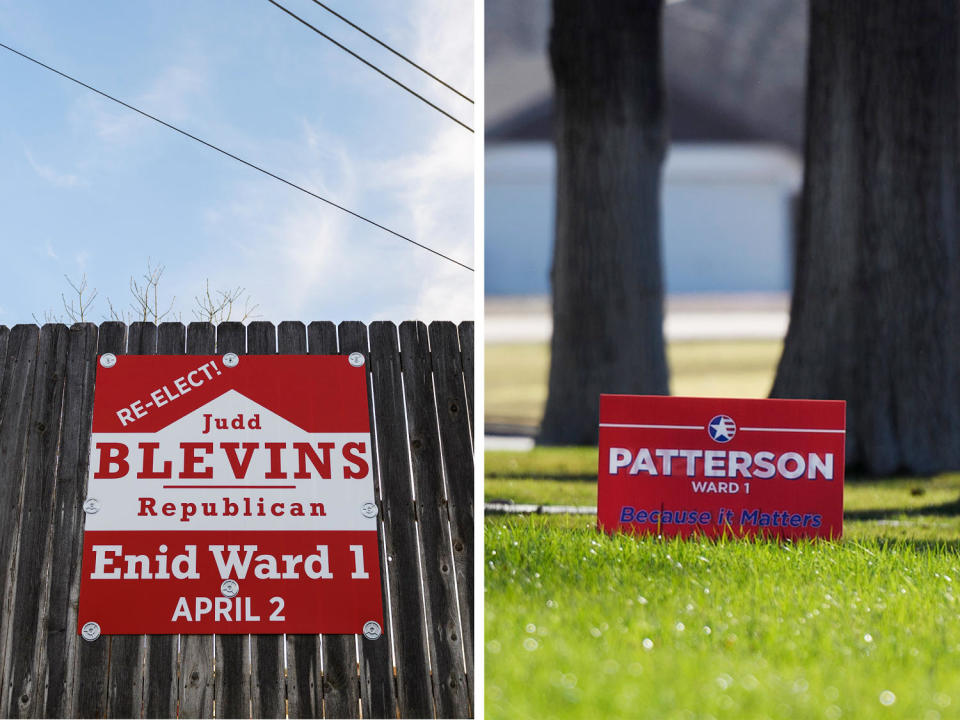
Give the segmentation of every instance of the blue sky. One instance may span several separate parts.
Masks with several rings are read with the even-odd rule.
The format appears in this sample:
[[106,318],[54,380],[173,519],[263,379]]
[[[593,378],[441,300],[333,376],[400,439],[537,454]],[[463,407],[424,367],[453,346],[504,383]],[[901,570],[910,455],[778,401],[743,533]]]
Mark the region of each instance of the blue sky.
[[[78,280],[84,273],[99,295],[92,309],[92,321],[108,319],[107,297],[123,308],[129,304],[128,279],[145,271],[148,259],[167,268],[160,289],[185,322],[193,320],[194,299],[209,278],[211,288],[245,287],[263,320],[472,319],[473,274],[310,198],[0,49],[0,246],[4,279],[0,295],[0,324],[26,323],[50,310],[62,314],[60,292],[69,291],[63,275]],[[473,266],[474,135],[434,111],[263,0],[153,0],[100,2],[0,0],[0,40],[207,140],[459,260]],[[472,0],[330,0],[326,3],[474,98],[474,28]],[[280,2],[473,126],[473,106],[424,76],[307,0]]]

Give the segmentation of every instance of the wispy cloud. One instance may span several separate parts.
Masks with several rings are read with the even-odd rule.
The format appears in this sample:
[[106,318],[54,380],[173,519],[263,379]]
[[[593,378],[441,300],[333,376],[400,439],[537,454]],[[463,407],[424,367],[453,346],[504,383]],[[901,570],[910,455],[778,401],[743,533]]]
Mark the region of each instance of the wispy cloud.
[[[473,174],[472,141],[459,127],[451,126],[438,134],[426,149],[392,158],[364,173],[365,177],[378,178],[377,188],[400,199],[402,210],[393,221],[408,229],[412,237],[463,263],[473,266]],[[404,295],[409,298],[409,312],[419,319],[468,319],[473,317],[473,273],[420,250],[410,249],[410,261],[414,271],[410,273]]]
[[[192,115],[197,102],[204,97],[207,86],[207,72],[202,59],[192,58],[189,63],[172,65],[162,70],[144,91],[131,96],[124,96],[120,90],[112,87],[105,81],[101,83],[103,90],[166,121],[175,123],[187,121]],[[73,114],[76,122],[91,126],[98,137],[104,140],[123,145],[135,142],[146,132],[155,130],[152,122],[128,109],[124,108],[92,94],[86,94],[79,99]]]
[[[203,211],[206,236],[216,239],[186,263],[170,266],[168,291],[182,299],[192,298],[208,274],[213,287],[245,286],[265,319],[324,319],[459,320],[473,318],[473,274],[313,199],[254,175],[245,175],[231,192],[232,201],[213,204]],[[282,174],[301,185],[473,266],[473,136],[443,119],[427,129],[415,144],[375,153],[357,145],[357,138],[332,131],[316,116],[301,119],[298,137],[258,144],[258,156],[291,157],[290,149],[296,147],[294,167],[282,167]],[[415,14],[417,58],[466,92],[472,91],[472,11],[470,2],[443,2],[419,0]],[[182,112],[189,116],[192,99],[203,83],[169,72],[163,88],[180,98]],[[160,104],[160,89],[143,94],[152,103]],[[118,139],[129,129],[102,128]],[[163,99],[164,107],[175,107],[172,99]]]
[[[417,0],[411,9],[411,15],[415,18],[416,38],[415,51],[417,60],[442,79],[470,97],[474,97],[473,79],[474,75],[474,5],[473,0],[449,0],[443,3],[432,0]],[[462,107],[467,110],[468,103],[450,92],[448,97],[454,107]]]
[[[228,285],[230,277],[247,276],[247,288],[267,318],[394,320],[468,319],[473,317],[473,274],[328,206],[282,189],[276,192],[257,181],[250,181],[240,190],[233,205],[207,210],[206,217],[212,233],[227,236],[242,226],[245,238],[215,264],[220,275],[211,281]],[[355,160],[348,150],[349,142],[332,135],[316,123],[305,123],[299,143],[313,149],[303,159],[305,165],[325,170],[304,173],[304,185],[348,207],[369,210],[378,198],[388,198],[395,212],[373,218],[468,264],[473,264],[472,212],[472,162],[469,138],[464,139],[462,129],[451,127],[430,140],[429,146],[375,162]]]
[[32,153],[28,148],[24,147],[24,152],[29,164],[34,171],[40,178],[56,187],[63,188],[73,188],[85,185],[85,181],[76,175],[59,171],[50,165],[39,162],[35,159]]

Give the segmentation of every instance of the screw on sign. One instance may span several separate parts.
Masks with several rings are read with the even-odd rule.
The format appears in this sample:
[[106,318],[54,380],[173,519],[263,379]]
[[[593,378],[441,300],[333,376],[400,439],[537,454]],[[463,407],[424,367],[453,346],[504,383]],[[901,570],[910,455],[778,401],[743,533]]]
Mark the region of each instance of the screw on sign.
[[604,530],[674,536],[771,535],[794,538],[805,537],[838,538],[842,533],[845,407],[843,401],[768,400],[601,395],[597,524]]
[[363,365],[342,356],[239,356],[229,353],[223,356],[121,356],[100,364],[97,372],[82,568],[78,632],[93,641],[101,634],[180,633],[366,633],[382,627],[382,604],[366,376]]
[[239,591],[239,584],[236,580],[228,579],[221,582],[221,593],[224,597],[231,598],[235,597]]
[[94,641],[100,636],[101,632],[99,624],[91,621],[84,624],[81,629],[81,636],[86,640],[90,642]]
[[369,621],[363,625],[363,634],[367,639],[374,640],[378,639],[382,633],[381,625],[375,621]]

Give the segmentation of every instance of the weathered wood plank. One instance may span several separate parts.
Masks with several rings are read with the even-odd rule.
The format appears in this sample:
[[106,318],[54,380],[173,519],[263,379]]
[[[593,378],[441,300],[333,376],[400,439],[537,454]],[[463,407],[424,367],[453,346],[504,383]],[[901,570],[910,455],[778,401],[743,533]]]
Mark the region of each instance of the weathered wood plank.
[[56,483],[50,556],[56,559],[61,570],[52,574],[50,580],[47,627],[45,637],[45,657],[47,666],[41,674],[47,689],[42,715],[46,717],[76,717],[77,663],[80,646],[84,642],[77,633],[77,603],[79,594],[82,548],[83,513],[82,504],[86,493],[88,456],[92,418],[98,327],[90,323],[72,325],[69,332],[63,415]]
[[[281,635],[251,635],[251,650],[252,658],[251,675],[253,716],[260,718],[281,718],[285,716],[286,691],[283,656],[283,639]],[[272,322],[256,321],[249,324],[247,328],[247,350],[250,355],[271,355],[277,353],[277,332]]]
[[142,713],[143,671],[143,663],[146,651],[144,635],[115,635],[110,638],[110,654],[107,687],[107,717],[122,718],[139,717]]
[[[93,642],[81,642],[77,655],[76,712],[77,717],[103,717],[107,712],[107,706],[112,636],[102,636]],[[126,352],[127,328],[124,323],[113,321],[101,323],[98,337],[97,356],[107,353],[122,355]],[[84,476],[84,493],[80,499],[81,504],[86,494],[87,480]],[[79,587],[76,596],[79,597]]]
[[[142,715],[144,676],[144,663],[147,650],[144,635],[118,635],[110,638],[110,658],[108,684],[107,717],[136,717]],[[127,341],[126,354],[132,355],[156,354],[158,330],[154,323],[135,322],[130,324],[127,330]]]
[[296,321],[283,321],[277,327],[277,336],[278,352],[281,354],[307,354],[307,345],[306,328],[303,322]]
[[[320,659],[316,636],[312,635],[289,635],[285,638],[287,659],[286,679],[287,699],[287,712],[289,717],[320,717],[322,713],[322,703],[317,680]],[[278,325],[278,349],[281,354],[307,354],[307,333],[304,323],[286,321]]]
[[[216,666],[215,689],[216,713],[218,717],[235,718],[248,718],[251,714],[251,674],[249,650],[250,636],[246,634],[219,634],[214,637],[215,644]],[[241,322],[224,322],[217,326],[217,343],[216,354],[221,355],[231,352],[241,355],[246,353],[246,328]]]
[[465,717],[470,714],[470,704],[459,617],[447,499],[444,485],[437,411],[435,403],[427,327],[422,322],[405,322],[400,325],[400,344],[413,475],[417,500],[426,601],[430,631],[430,648],[438,718]]
[[[330,718],[358,718],[359,714],[360,687],[358,677],[358,661],[356,649],[356,635],[324,635],[322,642],[324,716]],[[347,354],[354,350],[359,350],[359,334],[356,329],[345,338],[343,329],[346,323],[340,326],[338,333],[339,354]],[[311,323],[310,330],[314,333],[326,333],[328,329],[319,323]],[[366,349],[366,335],[364,327],[362,347]]]
[[[22,484],[28,433],[24,431],[30,421],[31,401],[36,374],[39,339],[39,328],[34,325],[16,325],[11,332],[3,384],[0,388],[0,416],[3,420],[0,424],[0,594],[0,612],[8,618],[12,597],[20,513]],[[4,668],[12,624],[4,623],[0,628],[0,677]]]
[[[292,634],[286,636],[288,716],[292,718],[318,718],[323,716],[323,679],[321,665],[321,638],[317,635]],[[336,326],[331,322],[312,322],[306,329],[307,353],[312,354],[337,354]]]
[[9,337],[9,327],[0,324],[0,384],[2,384],[5,368],[5,361]]
[[216,346],[216,353],[220,355],[230,352],[238,354],[242,354],[246,353],[246,328],[241,322],[224,322],[217,325]]
[[211,323],[203,322],[192,322],[187,325],[186,344],[186,354],[207,355],[215,354],[216,344],[216,329]]
[[[208,718],[213,716],[215,664],[213,654],[213,639],[211,635],[190,635],[184,634],[180,636],[179,701],[179,717],[184,718]],[[211,323],[192,322],[188,325],[186,343],[187,354],[209,355],[214,354],[216,346],[216,330]]]
[[185,354],[186,340],[186,326],[180,322],[164,322],[159,325],[158,332],[158,354]]
[[247,353],[253,355],[271,355],[277,353],[276,342],[277,339],[276,328],[273,323],[266,321],[253,321],[247,327]]
[[474,408],[475,404],[474,387],[475,376],[474,351],[474,321],[464,321],[459,324],[458,329],[459,338],[469,417],[470,427],[474,437],[474,447],[476,444],[476,429]]
[[318,718],[323,716],[322,682],[320,644],[318,635],[292,634],[286,636],[288,718]]
[[3,622],[11,631],[8,639],[7,664],[1,685],[5,690],[0,714],[4,717],[27,717],[38,714],[43,704],[42,652],[45,644],[42,640],[48,613],[48,594],[52,564],[47,553],[55,487],[67,351],[68,331],[65,325],[43,325],[38,340],[35,380],[30,405],[30,418],[27,426],[22,429],[27,438],[22,472],[18,548],[15,557],[16,565],[12,577],[15,584],[12,602],[4,612]]
[[332,322],[328,321],[314,321],[309,324],[307,328],[308,350],[309,354],[338,354],[337,326]]
[[388,579],[393,616],[401,620],[393,627],[396,658],[396,675],[397,695],[402,717],[431,717],[435,715],[434,696],[431,681],[427,634],[424,622],[424,599],[421,593],[417,512],[413,497],[400,358],[400,349],[396,326],[391,322],[373,322],[369,328],[372,383],[379,463],[382,535],[389,564]]
[[466,411],[467,402],[456,327],[450,322],[432,322],[429,327],[429,334],[435,391],[450,517],[453,550],[465,653],[468,684],[474,687],[472,645],[474,574],[474,537],[473,509],[474,465],[469,424]]
[[249,647],[250,636],[246,634],[217,634],[215,638],[216,652],[216,681],[215,685],[216,713],[218,717],[233,718],[251,718],[251,687]]
[[147,322],[134,322],[129,325],[127,343],[127,354],[134,355],[154,355],[158,353],[158,327],[156,324]]
[[[362,704],[361,711],[364,717],[394,717],[396,713],[396,695],[391,654],[391,631],[388,612],[385,607],[383,615],[382,636],[375,640],[369,640],[362,636],[357,636],[360,648],[358,659],[359,689]],[[367,329],[362,322],[342,322],[338,328],[340,354],[360,352],[365,356],[365,368],[368,380],[368,410],[371,421],[371,432],[375,499],[382,519],[384,509],[383,496],[380,487],[376,437],[374,433],[373,402],[370,387],[371,360],[369,350]],[[387,596],[387,560],[382,542],[380,543],[381,581],[381,591],[385,603]],[[378,530],[382,538],[383,532],[383,521],[378,519]]]
[[[177,711],[178,693],[178,636],[173,634],[147,636],[146,658],[144,675],[143,710],[144,717],[153,718],[165,718],[175,716]],[[185,353],[186,335],[186,328],[181,322],[160,323],[156,333],[156,353],[164,355],[181,355]],[[149,344],[141,341],[139,345],[143,354],[148,354]],[[134,346],[128,340],[128,347]]]

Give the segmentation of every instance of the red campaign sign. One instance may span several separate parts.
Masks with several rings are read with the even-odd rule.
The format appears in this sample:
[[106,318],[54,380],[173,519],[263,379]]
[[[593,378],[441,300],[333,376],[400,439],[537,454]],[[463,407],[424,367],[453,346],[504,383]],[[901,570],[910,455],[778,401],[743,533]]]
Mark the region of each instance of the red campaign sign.
[[795,538],[806,537],[839,538],[842,534],[845,409],[844,401],[698,398],[652,396],[602,395],[600,400],[598,525],[607,532],[621,531],[686,537],[698,532],[709,537],[755,535]]
[[362,356],[100,356],[96,380],[78,624],[81,635],[93,639],[99,634],[230,633],[341,633],[380,636],[383,616],[366,377]]

